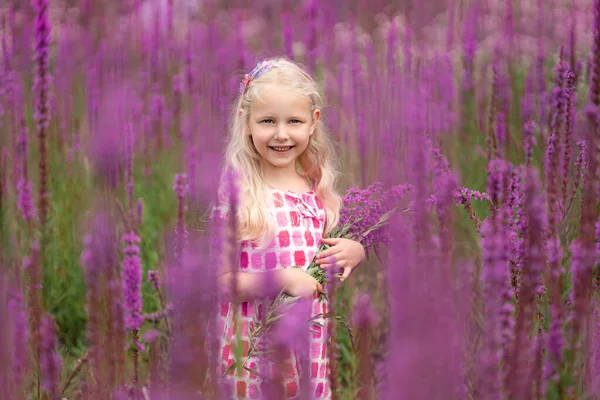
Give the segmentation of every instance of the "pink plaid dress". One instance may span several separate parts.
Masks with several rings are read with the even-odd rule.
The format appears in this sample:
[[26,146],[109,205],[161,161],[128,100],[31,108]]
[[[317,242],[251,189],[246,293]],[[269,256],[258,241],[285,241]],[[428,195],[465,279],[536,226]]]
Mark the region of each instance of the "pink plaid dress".
[[[242,242],[241,247],[239,269],[245,272],[260,272],[296,266],[308,267],[318,249],[323,232],[326,215],[323,207],[313,191],[300,194],[269,188],[268,195],[273,195],[273,208],[269,210],[276,222],[276,234],[274,239],[266,249],[258,250],[250,242]],[[308,371],[312,385],[313,398],[326,399],[331,398],[328,379],[328,361],[326,340],[327,320],[319,319],[324,328],[313,327],[309,340],[310,371]],[[234,328],[234,308],[231,303],[222,302],[219,317],[219,331],[224,333],[221,346],[220,357],[224,370],[232,365],[235,358],[233,350],[237,332]],[[261,399],[260,387],[262,379],[245,370],[239,378],[235,373],[230,374],[233,381],[234,399]],[[294,399],[299,393],[300,365],[294,352],[285,355],[283,376],[285,389],[288,399]],[[239,315],[240,329],[245,355],[248,348],[248,325],[254,317],[255,301],[247,301],[237,308]],[[315,298],[312,305],[312,316],[328,312],[328,304]],[[245,365],[257,371],[257,360],[251,360]],[[257,308],[260,316],[263,305],[258,301]]]

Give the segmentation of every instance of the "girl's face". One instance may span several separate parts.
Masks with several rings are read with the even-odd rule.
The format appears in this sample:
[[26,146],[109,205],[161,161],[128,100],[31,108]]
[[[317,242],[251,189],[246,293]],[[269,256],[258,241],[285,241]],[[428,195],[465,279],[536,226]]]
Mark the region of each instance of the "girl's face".
[[310,99],[285,86],[277,84],[268,84],[261,92],[260,99],[255,98],[250,105],[249,122],[249,131],[254,145],[262,159],[265,176],[274,173],[286,172],[295,173],[296,160],[306,149],[309,143],[309,138],[313,134],[320,115],[320,110],[311,111]]

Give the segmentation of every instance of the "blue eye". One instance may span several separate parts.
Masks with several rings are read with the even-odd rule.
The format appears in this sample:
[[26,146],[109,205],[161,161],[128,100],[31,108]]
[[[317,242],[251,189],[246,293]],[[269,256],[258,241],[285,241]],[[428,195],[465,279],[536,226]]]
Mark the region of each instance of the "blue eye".
[[289,122],[296,124],[296,123],[300,123],[302,121],[295,119],[293,119]]
[[265,123],[269,124],[274,122],[273,119],[265,119],[261,121],[261,123]]

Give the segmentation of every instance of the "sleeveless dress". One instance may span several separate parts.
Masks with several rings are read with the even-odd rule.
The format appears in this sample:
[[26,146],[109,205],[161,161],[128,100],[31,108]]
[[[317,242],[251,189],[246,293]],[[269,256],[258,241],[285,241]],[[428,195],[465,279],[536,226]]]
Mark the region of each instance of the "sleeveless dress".
[[[268,210],[275,220],[276,234],[272,242],[265,249],[257,249],[249,242],[242,242],[240,249],[239,270],[243,272],[262,272],[295,266],[299,266],[306,270],[319,247],[326,220],[326,214],[321,203],[313,191],[298,194],[291,191],[284,191],[268,187],[267,196],[273,196],[272,200],[273,207]],[[223,333],[219,355],[222,368],[221,373],[235,362],[234,345],[236,341],[236,329],[234,329],[234,313],[236,308],[238,313],[239,329],[245,356],[249,345],[248,338],[248,327],[254,318],[255,301],[242,302],[237,308],[228,302],[221,302],[218,320],[218,331]],[[327,332],[328,323],[326,319],[321,318],[317,320],[323,327],[313,326],[309,335],[309,369],[308,373],[311,384],[311,398],[320,399],[331,399],[328,377]],[[233,381],[233,399],[261,399],[261,378],[245,369],[240,376],[231,372],[227,378]],[[297,357],[292,351],[285,355],[283,381],[287,399],[293,399],[299,396],[301,367]],[[328,302],[312,299],[311,316],[328,313]],[[258,360],[251,359],[245,364],[253,370],[257,370]],[[260,318],[264,304],[270,304],[257,299],[256,305]],[[308,379],[303,375],[304,382]]]

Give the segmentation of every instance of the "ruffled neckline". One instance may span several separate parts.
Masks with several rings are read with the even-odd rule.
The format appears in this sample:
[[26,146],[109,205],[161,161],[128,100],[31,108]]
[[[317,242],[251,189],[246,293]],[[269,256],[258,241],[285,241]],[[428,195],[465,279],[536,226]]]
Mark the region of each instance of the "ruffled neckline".
[[271,185],[267,185],[273,193],[274,192],[281,193],[286,197],[290,198],[296,201],[297,208],[301,215],[305,217],[319,219],[319,210],[317,206],[316,195],[314,189],[303,193],[299,194],[291,190],[283,190],[275,188]]
[[293,196],[314,195],[315,193],[314,188],[308,191],[302,193],[298,193],[290,189],[286,190],[279,189],[269,184],[266,184],[268,188],[272,191],[273,191],[285,194],[289,194]]

